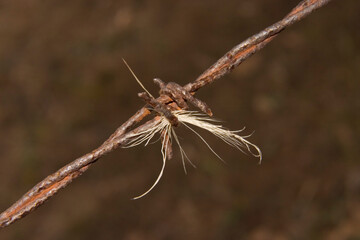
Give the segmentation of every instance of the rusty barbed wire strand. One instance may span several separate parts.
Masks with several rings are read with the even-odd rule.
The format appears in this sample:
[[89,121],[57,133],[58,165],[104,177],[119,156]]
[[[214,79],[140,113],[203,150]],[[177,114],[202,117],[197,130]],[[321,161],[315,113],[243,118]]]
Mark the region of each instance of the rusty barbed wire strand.
[[[43,180],[36,185],[11,206],[0,215],[0,228],[3,228],[22,218],[41,205],[47,200],[56,194],[60,189],[65,187],[89,168],[93,163],[106,154],[122,146],[135,134],[140,131],[148,129],[158,123],[160,118],[156,116],[151,120],[132,130],[129,130],[151,113],[145,106],[138,111],[117,129],[100,147],[68,164]],[[196,91],[204,86],[213,82],[231,71],[249,57],[261,49],[275,37],[279,33],[287,27],[300,20],[315,10],[330,2],[332,0],[303,0],[283,19],[249,38],[233,48],[202,74],[193,82],[189,83],[184,86],[185,90],[194,94]],[[159,103],[167,104],[173,100],[166,95],[162,95],[156,99]]]
[[301,20],[315,10],[330,2],[332,0],[306,0],[300,2],[286,17],[256,34],[250,37],[233,48],[229,51],[214,64],[196,79],[195,81],[184,86],[185,89],[190,92],[194,92],[204,86],[213,82],[231,71],[245,60],[268,44],[275,36],[287,27]]
[[[65,187],[84,172],[95,162],[101,157],[126,143],[135,134],[151,127],[155,125],[160,120],[158,116],[133,130],[127,133],[123,133],[120,137],[112,136],[98,148],[68,164],[53,174],[48,176],[25,194],[13,205],[0,215],[0,227],[5,227],[17,220],[23,217],[41,205],[61,189]],[[129,124],[131,125],[134,121],[129,119],[124,125]]]

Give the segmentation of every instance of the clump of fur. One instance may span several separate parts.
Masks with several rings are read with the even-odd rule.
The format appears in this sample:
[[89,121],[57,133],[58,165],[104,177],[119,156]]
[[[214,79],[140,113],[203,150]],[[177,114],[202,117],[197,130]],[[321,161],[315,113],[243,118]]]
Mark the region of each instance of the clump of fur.
[[[244,153],[249,153],[254,156],[259,158],[260,163],[262,159],[262,155],[260,149],[254,144],[246,140],[247,136],[240,136],[238,133],[245,129],[232,131],[225,128],[221,125],[219,125],[217,121],[199,112],[182,110],[178,110],[176,111],[172,111],[172,114],[177,117],[179,122],[196,134],[217,157],[222,160],[220,156],[215,152],[200,134],[193,129],[190,125],[196,126],[210,132],[229,145],[236,148]],[[141,144],[145,142],[145,147],[158,132],[162,137],[161,141],[162,145],[161,149],[163,164],[161,170],[154,184],[144,193],[132,199],[139,199],[147,194],[157,185],[163,174],[168,156],[169,147],[172,143],[173,138],[179,147],[182,159],[183,166],[186,174],[185,157],[193,167],[194,165],[190,160],[181,146],[178,138],[176,134],[175,129],[167,119],[165,116],[159,116],[160,120],[150,128],[142,132],[136,133],[125,147],[133,147]]]

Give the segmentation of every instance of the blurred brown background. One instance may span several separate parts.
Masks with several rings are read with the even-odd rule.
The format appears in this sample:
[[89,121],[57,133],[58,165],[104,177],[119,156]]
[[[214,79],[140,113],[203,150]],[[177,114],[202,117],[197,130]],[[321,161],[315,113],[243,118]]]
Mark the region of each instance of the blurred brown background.
[[[360,167],[359,163],[360,117],[360,54],[360,1],[334,1],[283,32],[269,45],[228,75],[211,85],[200,90],[197,96],[208,103],[217,118],[223,120],[223,124],[231,129],[247,128],[244,135],[256,130],[250,140],[261,147],[264,157],[262,165],[258,165],[257,160],[227,146],[211,135],[202,132],[210,144],[227,161],[227,165],[218,160],[194,134],[179,128],[182,146],[198,168],[189,167],[187,176],[182,170],[180,154],[176,149],[174,158],[169,162],[162,180],[149,195],[135,202],[129,199],[145,191],[153,182],[161,167],[160,145],[156,143],[145,148],[119,149],[99,161],[91,169],[39,209],[13,225],[0,231],[0,239],[260,239],[360,239]],[[3,211],[36,183],[62,166],[97,147],[123,122],[144,104],[136,95],[141,90],[120,59],[125,58],[152,94],[159,90],[152,83],[153,76],[183,84],[193,80],[233,46],[285,16],[299,1],[280,0],[178,1],[157,0],[153,1],[77,0],[70,1],[6,0],[0,2],[0,206]]]

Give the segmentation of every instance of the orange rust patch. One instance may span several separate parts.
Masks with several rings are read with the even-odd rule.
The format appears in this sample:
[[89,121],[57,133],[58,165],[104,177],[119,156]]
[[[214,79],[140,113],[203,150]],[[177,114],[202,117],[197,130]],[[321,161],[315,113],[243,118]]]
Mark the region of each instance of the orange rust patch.
[[[55,189],[56,191],[60,189],[62,187],[66,185],[70,182],[75,178],[82,174],[85,170],[86,171],[89,166],[89,165],[83,167],[79,170],[67,176],[61,180],[57,182],[54,183],[48,187],[40,191],[39,193],[23,202],[22,204],[8,212],[5,213],[5,218],[11,218],[13,214],[14,215],[18,213],[23,209],[24,209],[38,200],[45,196],[46,194]],[[35,205],[30,209],[32,210]],[[55,191],[54,194],[56,193]]]
[[312,5],[317,2],[319,1],[317,0],[310,0],[309,3],[310,4],[308,4],[304,6],[304,5],[294,8],[288,15],[291,16],[296,14],[301,11],[302,11],[306,8]]

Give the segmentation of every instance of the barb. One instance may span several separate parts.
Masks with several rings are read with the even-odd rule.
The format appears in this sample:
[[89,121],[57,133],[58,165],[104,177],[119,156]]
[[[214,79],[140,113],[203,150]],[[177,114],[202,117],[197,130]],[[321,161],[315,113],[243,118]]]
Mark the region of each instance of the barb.
[[[139,132],[146,131],[159,124],[160,118],[156,117],[133,130],[129,131],[134,125],[138,123],[145,117],[151,113],[147,108],[143,107],[118,128],[100,147],[68,164],[36,185],[9,208],[0,214],[0,228],[8,226],[17,220],[20,219],[41,205],[61,189],[65,187],[89,168],[93,163],[106,154],[125,144],[135,135]],[[315,10],[327,4],[331,0],[304,0],[299,3],[285,18],[246,40],[233,48],[194,81],[184,86],[185,91],[194,93],[203,86],[213,82],[229,72],[255,53],[261,49],[275,37],[279,33],[287,27],[300,20]],[[168,96],[162,95],[156,100],[163,104],[168,103],[173,100]]]

